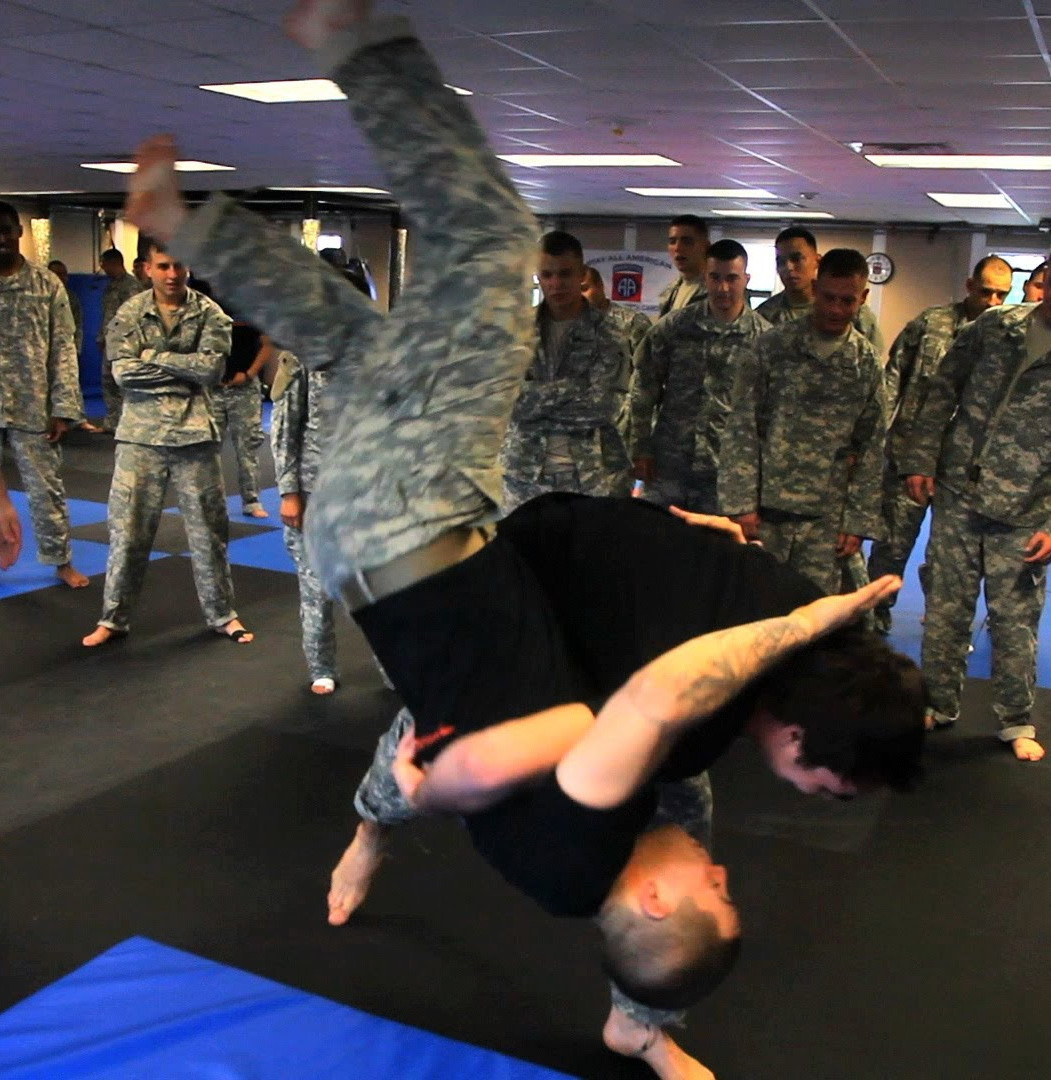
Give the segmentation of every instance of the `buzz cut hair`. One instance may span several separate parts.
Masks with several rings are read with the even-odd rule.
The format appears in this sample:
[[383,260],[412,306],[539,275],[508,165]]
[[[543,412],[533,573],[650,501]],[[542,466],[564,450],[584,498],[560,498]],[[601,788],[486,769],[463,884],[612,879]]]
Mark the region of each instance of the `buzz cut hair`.
[[738,258],[743,259],[746,267],[748,262],[748,253],[744,246],[738,241],[729,238],[725,238],[717,241],[710,246],[707,253],[707,259],[728,262]]
[[13,221],[16,225],[20,224],[20,217],[18,211],[11,203],[4,201],[0,201],[0,218],[4,218]]
[[554,230],[542,235],[540,242],[540,250],[544,254],[556,257],[569,254],[577,256],[582,263],[584,259],[583,248],[579,240],[571,233],[561,230]]
[[100,256],[100,262],[113,262],[124,263],[124,255],[117,247],[112,247],[103,251]]
[[809,247],[815,252],[817,252],[817,242],[813,233],[805,227],[796,225],[787,227],[780,232],[775,239],[775,248],[779,245],[794,239],[802,240]]
[[688,227],[693,229],[701,235],[707,238],[708,234],[708,226],[704,219],[694,214],[684,214],[674,217],[671,221],[669,227]]
[[853,278],[859,277],[867,281],[868,277],[868,265],[863,255],[855,249],[843,248],[837,248],[829,251],[822,256],[818,269],[817,277]]
[[976,263],[972,272],[972,278],[977,279],[986,268],[999,264],[1006,268],[1009,272],[1013,274],[1013,269],[1007,261],[1000,256],[995,254],[991,254],[982,258]]

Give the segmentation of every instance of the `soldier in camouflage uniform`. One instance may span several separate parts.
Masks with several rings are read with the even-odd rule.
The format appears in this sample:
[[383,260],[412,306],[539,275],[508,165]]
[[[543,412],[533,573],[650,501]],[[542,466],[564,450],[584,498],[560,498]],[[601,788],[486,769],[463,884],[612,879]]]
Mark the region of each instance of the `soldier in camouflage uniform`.
[[987,312],[959,333],[930,382],[899,463],[912,498],[923,505],[934,494],[932,529],[928,549],[927,611],[921,660],[930,693],[932,727],[951,724],[958,718],[974,605],[984,580],[993,653],[992,679],[1000,739],[1011,745],[1020,760],[1037,760],[1044,755],[1032,722],[1038,625],[1044,600],[1046,564],[1051,557],[1051,461],[1046,421],[1051,412],[1051,300],[1046,289],[1040,305],[1012,305]]
[[[612,303],[606,295],[601,275],[594,267],[586,266],[582,292],[586,301],[594,309],[603,312],[621,336],[629,361],[653,325],[649,317],[640,311],[634,311],[626,306]],[[626,395],[615,421],[618,430],[627,445],[630,438],[630,412]],[[629,369],[628,386],[633,373]]]
[[658,298],[658,313],[661,317],[688,305],[703,301],[706,296],[703,278],[709,239],[707,224],[697,215],[685,214],[673,218],[669,226],[668,245],[669,254],[679,274],[678,279],[662,291]]
[[72,588],[87,586],[89,580],[71,565],[70,524],[64,488],[60,475],[61,455],[58,443],[65,431],[84,418],[74,340],[74,323],[64,287],[54,274],[27,261],[18,251],[22,228],[15,207],[0,201],[0,454],[6,445],[15,458],[28,498],[40,563],[55,566],[60,579]]
[[154,287],[124,303],[109,324],[106,349],[113,362],[113,374],[124,393],[124,404],[116,436],[116,456],[108,510],[110,538],[102,614],[95,630],[83,639],[84,646],[96,647],[128,632],[131,610],[142,587],[169,480],[173,483],[185,525],[197,594],[209,627],[241,644],[252,641],[233,607],[233,588],[227,552],[228,526],[217,430],[209,399],[209,389],[221,378],[231,339],[231,321],[215,302],[186,287],[187,268],[155,243],[151,244],[147,265]]
[[281,500],[281,516],[286,546],[295,563],[298,575],[303,649],[314,693],[326,694],[334,691],[338,677],[335,662],[336,644],[333,601],[326,595],[307,558],[302,533],[304,517],[320,461],[322,441],[322,397],[330,375],[324,371],[307,372],[291,353],[283,350],[278,356],[278,375],[271,388],[273,407],[271,422],[271,444],[274,458],[276,483]]
[[70,307],[75,329],[74,338],[75,349],[78,357],[83,343],[83,312],[81,303],[77,295],[69,288],[68,269],[65,263],[60,260],[52,260],[48,265],[48,270],[55,274],[63,284]]
[[[998,256],[987,256],[978,262],[965,285],[967,296],[962,302],[929,308],[907,324],[893,344],[884,374],[890,424],[887,443],[882,502],[887,537],[873,545],[868,566],[869,575],[876,578],[885,574],[903,575],[927,509],[910,499],[905,492],[898,463],[907,443],[912,424],[923,400],[928,382],[959,332],[987,309],[1002,305],[1012,286],[1012,268]],[[891,626],[890,610],[896,599],[892,596],[874,612],[877,629],[887,634]]]
[[111,433],[115,432],[120,419],[122,396],[120,388],[115,381],[112,372],[112,357],[108,355],[106,341],[107,328],[120,307],[128,300],[144,291],[144,285],[133,275],[126,272],[123,253],[118,248],[109,248],[100,255],[100,266],[108,281],[102,297],[102,313],[97,341],[101,356],[101,384],[105,413],[102,427],[104,431]]
[[636,477],[646,482],[646,497],[665,507],[673,505],[700,513],[715,514],[718,508],[717,481],[721,437],[729,411],[735,375],[742,352],[752,349],[758,336],[770,327],[747,306],[747,252],[738,242],[724,239],[716,242],[707,252],[705,282],[708,299],[665,316],[656,324],[635,355],[635,375],[631,390],[631,454]]
[[234,447],[243,515],[255,518],[266,518],[268,514],[259,500],[259,448],[265,440],[262,424],[262,393],[259,374],[275,354],[271,340],[249,324],[234,315],[231,350],[222,379],[211,395],[213,411],[222,442],[229,429]]
[[863,537],[879,538],[882,534],[879,498],[886,425],[881,363],[871,345],[852,325],[866,292],[867,266],[858,251],[839,249],[825,255],[816,285],[814,310],[807,319],[791,321],[764,334],[740,362],[730,418],[724,433],[718,486],[721,509],[740,523],[749,539],[758,539],[778,558],[795,567],[828,593],[839,590],[840,573],[836,558],[858,553]]
[[542,237],[538,278],[544,298],[537,311],[538,347],[512,415],[502,455],[505,478],[505,499],[508,510],[549,490],[598,495],[628,494],[630,484],[628,455],[616,423],[629,389],[630,361],[621,337],[604,314],[591,308],[581,292],[584,273],[583,253],[578,241],[568,233],[555,231]]

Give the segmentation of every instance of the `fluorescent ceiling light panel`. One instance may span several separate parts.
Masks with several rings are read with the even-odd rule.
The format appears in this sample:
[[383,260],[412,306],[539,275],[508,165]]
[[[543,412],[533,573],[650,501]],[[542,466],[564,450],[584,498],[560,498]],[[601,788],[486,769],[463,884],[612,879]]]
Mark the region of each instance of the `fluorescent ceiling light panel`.
[[717,216],[737,218],[770,219],[778,220],[783,219],[830,219],[834,217],[831,213],[815,211],[798,211],[789,209],[781,210],[757,210],[711,209],[710,214]]
[[[345,100],[345,95],[335,82],[327,79],[302,79],[223,84],[201,84],[200,89],[263,103],[274,104]],[[473,92],[463,88],[446,84],[456,94],[462,96],[472,96]]]
[[916,154],[871,154],[865,156],[872,164],[886,168],[946,169],[1011,170],[1032,171],[1051,170],[1051,155],[970,155],[960,154],[948,155]]
[[[235,167],[224,165],[194,160],[177,160],[174,165],[175,171],[182,172],[235,171]],[[81,163],[80,167],[94,170],[128,174],[134,173],[138,167],[135,162],[98,162],[96,163]]]
[[271,186],[267,190],[276,191],[329,193],[367,195],[391,195],[388,190],[364,186]]
[[511,164],[540,168],[550,167],[680,167],[681,163],[660,155],[644,154],[507,154],[497,156],[502,160]]
[[1013,210],[1014,206],[1005,195],[998,193],[993,194],[963,193],[945,193],[927,192],[928,197],[945,207],[952,208],[998,209]]
[[87,194],[88,192],[83,189],[63,189],[59,190],[40,190],[8,191],[0,192],[0,195],[9,196],[37,196],[50,195],[73,194]]
[[772,193],[762,189],[740,188],[695,188],[627,187],[626,191],[646,197],[667,198],[778,198]]

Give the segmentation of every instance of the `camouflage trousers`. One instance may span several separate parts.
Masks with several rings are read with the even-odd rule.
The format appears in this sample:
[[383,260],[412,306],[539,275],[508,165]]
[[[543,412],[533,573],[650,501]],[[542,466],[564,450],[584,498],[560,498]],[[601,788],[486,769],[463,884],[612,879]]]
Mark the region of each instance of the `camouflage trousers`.
[[577,468],[571,464],[556,468],[544,467],[538,479],[532,480],[508,472],[504,473],[504,511],[508,513],[524,503],[543,494],[551,492],[566,492],[586,494]]
[[221,443],[229,428],[236,457],[239,489],[244,513],[259,507],[259,449],[265,438],[262,426],[262,397],[258,379],[253,378],[241,386],[217,386],[211,392],[213,416],[219,429]]
[[643,498],[665,508],[673,505],[685,510],[706,514],[719,514],[716,476],[693,475],[678,477],[658,475],[657,479],[647,482]]
[[1030,719],[1034,701],[1037,631],[1045,595],[1046,567],[1022,563],[1023,549],[1036,529],[1006,525],[971,511],[958,495],[939,485],[935,499],[928,553],[928,593],[921,662],[936,722],[952,722],[958,717],[976,601],[984,580],[992,650],[993,710],[1000,724],[999,736],[1004,741],[1036,736]]
[[142,588],[152,546],[159,525],[169,479],[175,487],[179,509],[184,521],[198,599],[208,625],[217,629],[237,617],[233,605],[233,587],[227,554],[228,522],[218,444],[210,442],[179,447],[151,446],[121,442],[116,445],[115,465],[108,506],[109,544],[102,616],[98,624],[120,632],[128,629],[130,612]]
[[58,443],[49,443],[44,433],[23,431],[15,428],[0,428],[0,455],[5,444],[13,455],[28,499],[33,530],[36,538],[39,562],[46,565],[62,566],[71,562],[70,525],[64,486],[60,476],[61,452]]
[[102,344],[101,379],[101,387],[105,414],[103,420],[103,429],[108,432],[115,432],[121,417],[123,401],[122,391],[112,375],[112,362],[105,354],[105,346]]
[[303,651],[311,681],[323,678],[337,679],[335,662],[336,644],[333,603],[323,590],[320,581],[309,564],[301,530],[284,526],[284,542],[296,566],[299,585],[299,604]]
[[[869,573],[873,579],[888,574],[903,575],[927,511],[926,507],[917,505],[905,494],[904,481],[897,474],[897,470],[888,463],[884,476],[882,507],[886,530],[886,539],[873,544],[868,566]],[[879,606],[886,609],[892,608],[896,600],[896,594]]]
[[840,592],[841,568],[835,554],[838,526],[833,518],[811,518],[763,508],[760,513],[761,519],[759,538],[765,549],[781,562],[807,577],[828,595]]
[[[402,708],[387,731],[379,739],[373,760],[355,795],[354,806],[362,819],[384,826],[394,826],[412,820],[417,814],[403,796],[393,776],[392,767],[399,742],[414,722],[408,709]],[[656,828],[671,824],[677,825],[710,851],[713,813],[712,791],[709,776],[706,772],[685,780],[658,784],[659,804],[649,827]],[[663,1027],[684,1024],[685,1012],[678,1010],[661,1010],[635,1002],[610,982],[611,1003],[638,1022]]]

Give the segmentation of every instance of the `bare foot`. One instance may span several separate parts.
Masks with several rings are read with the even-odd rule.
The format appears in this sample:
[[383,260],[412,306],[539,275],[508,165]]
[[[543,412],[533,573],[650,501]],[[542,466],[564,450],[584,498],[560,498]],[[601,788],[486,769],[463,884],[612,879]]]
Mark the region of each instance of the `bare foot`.
[[1017,759],[1021,761],[1038,761],[1043,758],[1045,751],[1041,744],[1034,739],[1028,738],[1017,738],[1012,741],[1012,748]]
[[329,677],[322,677],[313,680],[310,687],[312,693],[319,695],[329,695],[335,692],[336,684],[335,680]]
[[333,34],[369,17],[371,13],[371,0],[297,0],[295,7],[285,16],[284,25],[286,35],[305,48],[315,50],[324,46]]
[[235,618],[217,629],[215,633],[229,638],[237,644],[246,644],[251,643],[254,639],[254,634],[246,629],[240,621],[241,620]]
[[90,584],[89,578],[75,569],[70,562],[57,567],[57,575],[61,581],[69,587],[75,589],[83,588]]
[[924,727],[927,732],[941,730],[945,730],[951,727],[955,724],[955,720],[933,712],[929,708],[924,715]]
[[82,645],[89,648],[103,645],[116,638],[122,637],[126,636],[126,631],[118,631],[103,625],[98,625],[94,631],[82,639]]
[[351,915],[365,900],[372,880],[384,856],[387,844],[387,828],[376,823],[363,821],[358,826],[354,839],[331,874],[331,886],[328,896],[328,922],[333,926],[345,924]]
[[665,1031],[652,1025],[645,1025],[633,1019],[614,1006],[611,1010],[603,1031],[603,1039],[606,1046],[615,1053],[645,1061],[661,1080],[715,1080],[714,1074],[697,1060],[691,1057],[677,1045]]
[[100,434],[104,433],[104,429],[85,419],[79,426],[82,431],[92,434]]
[[244,515],[259,519],[268,518],[269,514],[260,504],[250,509],[243,511]]
[[174,169],[177,151],[173,137],[167,134],[154,136],[141,143],[136,152],[137,171],[130,177],[124,215],[142,230],[163,241],[169,240],[188,212],[180,190]]

